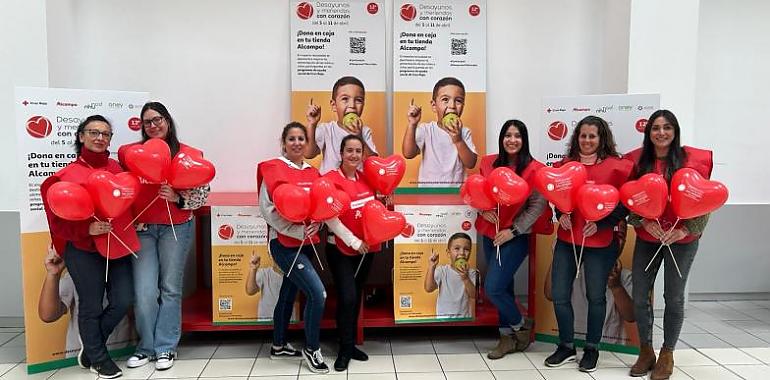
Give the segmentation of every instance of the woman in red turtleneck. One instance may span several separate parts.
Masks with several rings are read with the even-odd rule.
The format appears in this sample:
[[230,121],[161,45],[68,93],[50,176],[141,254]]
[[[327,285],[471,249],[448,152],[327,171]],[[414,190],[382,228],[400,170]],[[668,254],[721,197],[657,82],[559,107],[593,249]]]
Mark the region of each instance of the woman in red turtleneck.
[[[75,145],[78,158],[42,183],[41,192],[52,238],[57,245],[66,244],[63,259],[79,296],[78,320],[82,345],[77,361],[84,369],[89,367],[103,378],[113,378],[122,375],[121,371],[109,356],[106,345],[106,339],[125,315],[133,300],[132,269],[128,250],[120,244],[113,243],[109,248],[109,272],[105,284],[104,275],[107,266],[107,238],[111,231],[135,252],[140,248],[136,233],[133,228],[123,229],[131,220],[131,211],[127,212],[109,222],[104,220],[69,221],[60,218],[52,212],[46,196],[48,190],[55,182],[64,181],[85,184],[90,174],[97,170],[105,170],[112,173],[120,173],[122,169],[118,162],[109,158],[108,148],[113,134],[110,123],[101,115],[88,116],[77,128]],[[102,306],[106,291],[108,305]]]

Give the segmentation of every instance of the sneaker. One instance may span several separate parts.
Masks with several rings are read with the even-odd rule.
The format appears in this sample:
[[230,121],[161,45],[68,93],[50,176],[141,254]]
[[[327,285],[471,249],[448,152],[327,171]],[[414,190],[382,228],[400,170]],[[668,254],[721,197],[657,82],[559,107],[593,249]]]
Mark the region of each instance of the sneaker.
[[354,346],[350,349],[350,358],[354,360],[361,361],[368,361],[369,358],[367,354],[361,350]]
[[116,378],[122,376],[122,372],[119,368],[110,358],[105,361],[100,363],[96,363],[91,366],[90,371],[97,374],[99,378],[107,379],[111,379]]
[[147,364],[151,359],[149,356],[141,353],[135,353],[127,360],[126,364],[127,368],[135,368],[143,366]]
[[81,347],[79,352],[77,356],[77,362],[80,368],[86,369],[90,368],[92,363],[85,353],[83,346],[82,348],[82,344],[81,342]]
[[286,343],[286,344],[282,346],[278,346],[272,345],[270,355],[271,359],[300,358],[302,355],[299,350],[296,350],[290,343]]
[[579,364],[579,370],[583,372],[592,372],[596,371],[597,367],[597,363],[599,356],[599,351],[595,348],[585,348],[583,356]]
[[166,370],[172,367],[174,363],[175,355],[174,353],[162,353],[157,356],[157,360],[154,367],[158,370]]
[[329,367],[325,364],[320,348],[314,351],[311,351],[306,348],[302,350],[303,356],[307,364],[310,371],[314,373],[325,374],[329,372]]
[[576,359],[576,350],[573,348],[569,348],[565,346],[560,344],[555,352],[545,359],[544,364],[549,367],[558,367],[568,362],[574,362]]

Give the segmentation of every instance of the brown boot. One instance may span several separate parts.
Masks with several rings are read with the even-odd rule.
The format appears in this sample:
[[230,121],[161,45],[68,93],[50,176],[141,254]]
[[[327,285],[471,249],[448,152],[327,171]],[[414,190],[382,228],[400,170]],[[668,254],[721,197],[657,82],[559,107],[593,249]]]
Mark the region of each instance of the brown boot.
[[651,345],[643,344],[641,347],[639,355],[637,359],[636,363],[634,363],[630,370],[629,375],[633,377],[641,377],[646,375],[655,366],[656,360],[655,353]]
[[515,332],[516,342],[516,351],[522,351],[526,350],[529,346],[531,342],[531,334],[534,324],[534,320],[530,318],[526,318],[523,325],[520,330]]
[[664,380],[669,379],[672,374],[674,365],[673,351],[665,348],[661,348],[658,358],[652,371],[650,376],[650,380]]
[[487,354],[487,358],[494,360],[499,359],[510,353],[516,352],[516,346],[517,344],[515,336],[501,334],[497,346]]

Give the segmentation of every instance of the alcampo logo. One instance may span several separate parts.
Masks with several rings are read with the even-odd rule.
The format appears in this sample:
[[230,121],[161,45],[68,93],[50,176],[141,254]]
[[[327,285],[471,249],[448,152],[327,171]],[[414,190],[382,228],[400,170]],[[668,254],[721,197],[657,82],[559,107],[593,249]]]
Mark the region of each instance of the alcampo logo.
[[404,237],[405,238],[409,238],[413,236],[415,232],[415,228],[413,224],[407,223],[402,231],[401,231],[400,235]]
[[313,16],[314,11],[313,7],[310,3],[306,2],[302,2],[297,5],[296,15],[301,19],[306,20]]
[[470,230],[472,225],[471,222],[466,220],[465,222],[464,220],[461,226],[461,227],[464,231],[468,231]]
[[219,227],[218,231],[218,235],[221,239],[226,240],[227,240],[231,239],[234,235],[234,229],[231,225],[224,224]]
[[132,117],[128,119],[127,125],[129,129],[135,131],[139,131],[141,128],[142,122],[140,118],[138,117]]
[[640,118],[642,119],[637,120],[635,124],[635,128],[638,132],[643,133],[644,133],[648,120],[644,118]]
[[548,137],[555,141],[559,141],[565,138],[567,133],[567,126],[564,122],[560,121],[553,121],[549,126],[547,131]]
[[403,4],[400,9],[400,17],[405,21],[411,21],[415,19],[417,15],[417,11],[415,6],[412,4],[406,3],[408,4]]
[[52,123],[46,117],[42,116],[32,116],[26,123],[26,130],[30,136],[41,139],[49,136],[52,131]]

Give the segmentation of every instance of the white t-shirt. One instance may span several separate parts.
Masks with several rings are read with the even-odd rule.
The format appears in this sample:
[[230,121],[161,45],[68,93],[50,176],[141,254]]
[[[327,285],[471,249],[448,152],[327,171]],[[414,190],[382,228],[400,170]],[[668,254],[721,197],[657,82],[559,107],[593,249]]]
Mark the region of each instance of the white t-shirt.
[[[321,151],[323,156],[319,174],[323,175],[330,171],[339,167],[341,161],[340,148],[343,139],[351,133],[339,126],[335,120],[327,123],[319,123],[316,128],[315,133],[315,139],[317,145]],[[371,129],[367,126],[362,127],[362,137],[371,152],[378,155],[374,142]]]
[[282,274],[278,273],[271,267],[257,269],[255,277],[256,284],[259,288],[261,293],[257,313],[257,320],[272,320],[275,307],[279,298],[280,290],[284,277]]
[[[472,317],[470,300],[465,291],[465,286],[458,272],[452,269],[450,265],[445,264],[437,267],[434,272],[434,279],[439,288],[436,309],[436,318],[468,318]],[[478,273],[477,269],[469,268],[467,274],[475,288]]]
[[[457,150],[448,133],[441,129],[436,122],[432,121],[418,126],[415,133],[415,142],[422,154],[418,178],[418,187],[460,187],[465,179],[465,169],[459,157]],[[476,149],[473,143],[470,128],[462,127],[462,138],[472,152],[476,154]]]
[[[624,322],[614,303],[614,297],[611,290],[607,287],[606,294],[606,311],[601,341],[606,343],[617,344],[628,344],[628,339],[624,326]],[[587,324],[588,304],[586,292],[584,271],[582,265],[580,277],[573,284],[573,290],[571,300],[575,318],[575,335],[581,339],[585,339],[587,331]],[[630,270],[626,269],[622,269],[620,275],[620,281],[622,286],[630,296],[632,293],[632,275]]]
[[[76,357],[80,349],[78,317],[78,307],[79,297],[75,289],[74,282],[67,271],[61,277],[59,281],[59,295],[61,302],[68,308],[69,318],[66,336],[65,353],[65,357]],[[107,343],[107,347],[111,350],[128,346],[134,339],[133,329],[126,316],[119,323],[108,338]],[[106,294],[103,303],[104,306],[108,305]]]

